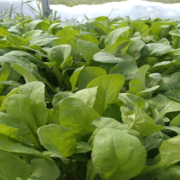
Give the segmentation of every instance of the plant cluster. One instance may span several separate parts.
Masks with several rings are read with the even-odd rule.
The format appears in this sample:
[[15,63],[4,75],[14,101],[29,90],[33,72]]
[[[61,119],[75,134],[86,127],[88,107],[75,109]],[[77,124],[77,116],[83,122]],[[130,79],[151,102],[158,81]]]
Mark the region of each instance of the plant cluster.
[[62,22],[58,20],[41,19],[33,20],[29,17],[18,16],[13,20],[0,20],[0,27],[0,145],[0,180],[140,180],[180,180],[180,174],[180,88],[180,24],[172,20],[150,19],[133,21],[128,18],[118,18],[110,20],[106,17],[99,17],[89,20],[85,23]]

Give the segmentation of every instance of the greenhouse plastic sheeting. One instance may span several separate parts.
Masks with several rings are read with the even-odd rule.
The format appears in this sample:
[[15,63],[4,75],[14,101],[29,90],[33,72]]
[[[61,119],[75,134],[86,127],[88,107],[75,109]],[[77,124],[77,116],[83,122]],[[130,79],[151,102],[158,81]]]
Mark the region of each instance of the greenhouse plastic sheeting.
[[[150,2],[138,0],[129,0],[131,1],[113,2],[107,3],[99,5],[80,5],[72,7],[68,7],[64,5],[51,5],[51,9],[57,11],[62,20],[70,19],[75,18],[80,21],[83,21],[85,14],[88,18],[92,18],[100,16],[110,16],[110,18],[114,18],[118,16],[124,17],[128,16],[132,19],[144,18],[145,17],[156,18],[158,17],[164,19],[179,19],[180,11],[180,3],[172,4],[164,4],[156,2]],[[21,0],[0,0],[0,12],[5,10],[6,9],[10,9],[10,8],[13,3],[13,7],[15,7],[20,6],[14,11],[16,11],[20,12],[21,8],[20,3],[21,5]],[[29,15],[33,16],[33,15],[26,4],[24,4],[23,7],[23,11],[22,11],[25,15]],[[33,8],[37,9],[36,2],[29,3]]]
[[[14,17],[16,13],[21,13],[21,11],[22,9],[22,13],[25,15],[29,15],[34,17],[34,15],[31,11],[29,7],[26,3],[26,0],[23,1],[19,0],[0,0],[0,16],[4,14],[6,11],[9,12],[11,8],[12,5],[14,10],[13,12],[16,12],[14,13],[13,14]],[[28,4],[37,10],[37,6],[35,1],[28,3]],[[23,2],[24,2],[23,5],[22,2]],[[21,3],[22,5],[22,6],[21,8]]]

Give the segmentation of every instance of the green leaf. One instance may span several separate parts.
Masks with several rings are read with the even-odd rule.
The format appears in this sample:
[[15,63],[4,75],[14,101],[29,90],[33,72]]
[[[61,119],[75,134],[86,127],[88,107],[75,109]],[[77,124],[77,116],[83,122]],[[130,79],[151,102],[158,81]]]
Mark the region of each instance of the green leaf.
[[180,161],[179,149],[180,147],[180,135],[178,135],[174,137],[166,140],[162,143],[160,150],[159,149],[161,159],[158,163],[152,166],[146,166],[142,172],[143,174],[146,173],[153,171],[162,167],[166,168],[171,166],[175,164]]
[[90,81],[94,79],[108,74],[107,73],[104,69],[98,67],[86,66],[88,67],[84,67],[80,73],[78,77],[78,87],[79,91],[81,89],[87,88],[86,87]]
[[26,25],[28,26],[26,27],[28,31],[34,30],[38,25],[38,24],[42,23],[46,23],[42,21],[44,20],[35,20],[30,22]]
[[91,126],[91,122],[98,117],[99,117],[98,113],[91,108],[89,106],[79,99],[78,99],[70,97],[69,98],[65,98],[65,99],[61,101],[60,106],[60,116],[59,121],[60,125],[61,125],[69,129],[74,133],[78,140],[87,140],[89,136],[90,136],[94,129],[94,128],[95,127]]
[[47,116],[48,114],[46,110],[45,95],[45,87],[43,83],[39,82],[34,82],[28,83],[19,87],[18,93],[24,95],[31,100],[32,105],[31,110],[34,116],[36,123],[38,127],[45,125],[47,122]]
[[76,35],[77,38],[82,40],[90,42],[98,45],[98,43],[99,43],[97,38],[96,37],[96,36],[89,34],[79,34],[81,35]]
[[123,180],[127,180],[132,178],[137,175],[141,172],[145,165],[146,157],[146,152],[144,148],[136,137],[130,135],[122,131],[115,129],[106,128],[101,130],[100,130],[95,137],[93,144],[92,157],[93,163],[98,173],[101,177],[102,179],[109,180],[119,180],[119,179]]
[[95,103],[94,105],[94,109],[101,115],[102,115],[104,111],[107,107],[108,103],[112,102],[110,101],[116,100],[124,83],[124,77],[121,75],[107,75],[105,76],[99,77],[92,80],[87,86],[87,88],[89,88],[93,87],[98,86],[98,90]]
[[123,61],[117,64],[117,65],[110,69],[109,74],[121,74],[126,78],[124,79],[128,80],[132,79],[135,73],[137,72],[138,68],[136,62],[137,61]]
[[96,170],[93,164],[92,160],[89,160],[87,164],[87,167],[86,180],[101,180],[101,179]]
[[27,40],[20,36],[9,34],[6,36],[7,41],[14,45],[21,46],[27,46],[28,42]]
[[73,132],[66,128],[59,125],[51,124],[42,127],[38,129],[38,134],[41,144],[48,150],[58,155],[62,160],[66,157],[68,157],[74,154],[74,150],[75,152],[77,142],[74,136]]
[[134,75],[129,84],[129,90],[128,92],[133,94],[137,94],[137,93],[142,91],[146,89],[145,77],[148,69],[149,69],[149,65],[145,65],[140,68],[138,70]]
[[11,51],[5,54],[5,56],[13,56],[17,57],[17,58],[22,60],[22,62],[25,58],[26,60],[27,62],[28,60],[36,65],[37,65],[42,68],[46,68],[49,66],[47,66],[39,59],[31,54],[24,51],[16,50],[12,51]]
[[88,143],[81,141],[82,142],[78,142],[76,148],[75,153],[83,153],[88,152],[92,150],[92,148]]
[[29,40],[29,39],[35,35],[40,34],[44,31],[40,30],[32,30],[27,32],[26,32],[23,37]]
[[11,34],[5,29],[6,28],[0,27],[0,37],[4,38],[7,34]]
[[32,148],[30,148],[26,146],[18,141],[12,140],[14,139],[9,138],[6,136],[0,134],[0,149],[8,152],[16,153],[21,154],[32,155],[37,157],[44,158],[48,160],[49,160],[53,161],[50,158],[44,155],[40,152]]
[[117,57],[116,57],[113,55],[106,52],[100,52],[96,53],[93,57],[93,60],[97,62],[106,63],[113,63],[111,64],[116,63],[114,64],[119,63],[125,60],[122,59]]
[[26,82],[38,81],[37,80],[37,78],[30,72],[25,68],[23,66],[16,64],[11,63],[11,67],[21,75],[25,78]]
[[174,166],[171,167],[162,172],[157,178],[157,180],[163,180],[161,179],[166,180],[179,180],[180,176],[180,171],[179,166],[174,165]]
[[127,51],[127,54],[131,55],[135,60],[139,59],[141,56],[141,51],[140,53],[141,49],[145,46],[145,43],[143,41],[139,40],[131,40],[131,43]]
[[28,99],[25,95],[15,94],[17,95],[13,95],[8,98],[5,103],[5,108],[8,114],[12,115],[13,116],[26,123],[29,127],[33,133],[36,133],[38,127],[37,126],[35,119],[31,110],[32,106],[32,103],[29,98]]
[[27,180],[55,180],[59,177],[60,173],[60,172],[57,166],[52,162],[48,161],[44,159],[34,159],[36,160],[32,160],[31,163],[32,174],[31,175]]
[[154,120],[143,110],[137,106],[133,106],[134,109],[132,111],[127,108],[122,106],[123,107],[120,107],[122,115],[122,120],[124,124],[128,125],[129,128],[134,129],[141,133],[143,137],[144,136],[147,136],[158,131],[163,129],[163,127],[161,126],[156,126],[156,124]]
[[59,31],[56,33],[57,38],[58,37],[65,37],[76,38],[76,34],[79,34],[79,31],[78,30],[68,29],[63,29]]
[[180,111],[180,103],[179,103],[168,98],[167,97],[160,94],[156,96],[156,97],[149,100],[150,105],[157,109],[159,111],[160,115],[160,117],[162,117],[166,114],[170,112],[173,112]]
[[91,88],[83,89],[78,91],[72,95],[70,96],[81,100],[82,100],[82,101],[92,108],[93,108],[96,98],[97,91],[98,87],[93,87]]
[[142,22],[132,22],[132,26],[139,32],[140,32],[141,35],[145,35],[145,36],[149,35],[149,26],[146,24]]
[[93,125],[97,128],[96,131],[98,131],[105,128],[109,128],[121,130],[126,131],[128,132],[129,130],[128,126],[119,122],[112,118],[104,117],[98,117],[100,118],[96,118],[92,123],[92,125]]
[[27,82],[30,81],[35,81],[37,80],[35,76],[35,75],[38,71],[37,66],[34,64],[28,61],[26,58],[20,59],[18,57],[7,55],[9,56],[4,55],[6,56],[1,56],[0,58],[0,62],[1,64],[5,62],[7,63],[11,63],[11,65],[13,68],[15,70],[24,77]]
[[131,42],[131,40],[125,38],[124,37],[121,41],[114,44],[108,45],[101,51],[106,52],[110,54],[115,54],[126,53],[127,50]]
[[87,63],[90,63],[93,59],[94,54],[95,54],[100,51],[100,47],[99,49],[98,45],[95,44],[87,41],[79,40],[78,39],[77,46],[78,50],[83,57],[84,59]]
[[159,43],[150,43],[145,46],[147,49],[150,57],[151,56],[162,56],[167,53],[171,50],[172,50],[172,47],[170,46]]
[[73,73],[70,79],[70,81],[72,89],[71,91],[74,92],[74,90],[75,90],[78,79],[78,78],[80,74],[84,68],[84,66],[80,66],[82,67],[77,68]]
[[59,66],[64,62],[65,62],[70,55],[71,53],[71,46],[69,45],[60,45],[56,46],[50,49],[50,51],[48,53],[48,57],[52,63],[57,64],[55,65]]
[[180,124],[180,114],[178,115],[174,118],[172,120],[170,123],[170,126],[173,126],[178,127]]
[[[17,131],[17,133],[14,139],[21,141],[22,141],[31,145],[34,143],[34,144],[37,142],[34,142],[34,137],[32,133],[28,127],[27,124],[20,120],[6,113],[0,112],[0,126],[4,125],[9,128],[13,128],[12,129]],[[3,129],[2,128],[0,133],[10,137],[12,136],[12,134],[10,130],[8,134],[7,131],[3,131]],[[2,133],[5,132],[7,133]]]
[[173,48],[176,49],[180,47],[180,33],[179,29],[175,29],[177,30],[172,30],[168,33],[172,36],[172,39],[173,41],[172,40]]
[[105,43],[108,45],[115,44],[119,37],[123,35],[125,32],[129,31],[129,27],[128,26],[126,27],[120,28],[115,30],[110,33],[109,34],[107,38],[106,39]]
[[8,125],[0,124],[0,128],[1,130],[0,134],[5,135],[11,138],[16,140],[20,140],[18,136],[18,134],[19,130],[17,128],[6,126]]
[[16,180],[18,178],[27,179],[29,176],[31,172],[31,169],[29,165],[23,160],[19,157],[11,153],[0,150],[0,179],[3,180]]
[[[11,68],[9,64],[5,63],[1,66],[3,67],[0,69],[0,82],[5,81],[7,80],[10,74],[11,70]],[[0,94],[4,93],[3,92],[4,85],[2,83],[0,86]]]
[[29,46],[35,45],[40,46],[53,46],[53,41],[54,39],[58,39],[59,38],[55,36],[50,34],[42,33],[41,34],[37,34],[30,38],[29,42]]

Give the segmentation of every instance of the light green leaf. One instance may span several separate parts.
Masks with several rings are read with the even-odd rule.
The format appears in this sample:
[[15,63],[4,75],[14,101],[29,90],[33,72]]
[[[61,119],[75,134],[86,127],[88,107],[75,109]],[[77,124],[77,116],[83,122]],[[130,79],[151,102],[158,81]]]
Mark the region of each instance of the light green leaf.
[[70,29],[61,29],[63,30],[59,30],[56,34],[57,37],[65,37],[72,38],[76,38],[76,34],[79,34],[79,31],[78,30]]
[[95,103],[94,105],[94,109],[101,115],[102,115],[104,111],[107,107],[108,103],[114,100],[116,100],[124,83],[124,77],[121,75],[107,75],[105,76],[99,77],[95,79],[92,80],[87,86],[87,88],[89,88],[93,87],[98,86],[98,90]]
[[94,129],[93,125],[92,127],[91,125],[92,121],[98,117],[99,117],[98,113],[91,108],[89,106],[79,99],[78,99],[70,97],[69,98],[65,98],[65,99],[61,101],[60,106],[60,116],[59,121],[60,125],[61,125],[69,129],[74,133],[78,140],[87,140],[89,136],[90,136]]
[[39,82],[35,81],[37,82],[31,82],[21,86],[20,87],[18,91],[18,93],[24,95],[31,100],[31,110],[34,116],[36,123],[38,127],[45,125],[47,122],[47,116],[48,114],[46,110],[45,95],[45,85],[43,83]]
[[78,77],[78,87],[79,91],[81,89],[87,88],[86,87],[90,81],[94,79],[102,76],[107,75],[106,69],[105,71],[103,68],[98,67],[86,66],[88,67],[84,67],[80,73]]
[[180,124],[180,114],[178,115],[174,118],[172,120],[170,123],[170,126],[173,126],[178,127]]
[[27,32],[26,32],[23,37],[29,40],[29,39],[35,35],[40,34],[44,31],[40,30],[32,30]]
[[127,50],[131,42],[131,40],[124,38],[122,38],[122,40],[114,44],[108,45],[101,51],[106,52],[110,54],[115,54],[126,53]]
[[75,153],[83,153],[88,152],[92,150],[92,148],[88,143],[81,141],[79,143],[78,141],[76,148]]
[[137,106],[133,106],[134,109],[132,111],[127,108],[122,106],[123,107],[120,107],[122,115],[122,120],[124,124],[128,125],[129,128],[134,129],[141,133],[143,137],[144,136],[147,136],[158,131],[163,129],[163,127],[161,126],[156,126],[156,124],[154,120],[143,110]]
[[127,51],[127,54],[131,55],[135,60],[139,59],[141,56],[141,51],[140,53],[141,49],[145,46],[145,43],[143,41],[139,40],[131,40],[131,43]]
[[51,124],[42,127],[38,129],[38,134],[41,144],[48,150],[58,155],[62,160],[66,157],[73,155],[74,151],[75,151],[77,142],[74,136],[73,132],[66,128],[59,125]]
[[0,27],[0,37],[4,38],[7,34],[11,34],[5,29],[6,28]]
[[179,180],[180,178],[180,171],[179,166],[174,165],[174,166],[171,167],[162,172],[157,178],[157,180],[163,180],[161,179],[166,180]]
[[40,152],[32,148],[30,148],[26,146],[18,141],[12,140],[14,139],[9,138],[6,136],[0,134],[0,149],[5,151],[14,153],[23,154],[32,155],[37,157],[44,158],[48,160],[49,160],[53,161],[50,158],[44,155]]
[[[4,63],[2,66],[2,68],[0,70],[0,82],[5,81],[7,80],[10,74],[11,70],[11,68],[9,64],[8,63]],[[3,92],[4,84],[1,84],[0,87],[0,94],[4,93]]]
[[170,46],[159,43],[150,43],[146,45],[149,55],[150,56],[162,56],[171,50],[172,50],[172,47]]
[[91,87],[93,88],[89,88],[83,89],[79,91],[78,91],[72,95],[70,96],[81,100],[82,100],[82,101],[92,108],[93,108],[96,98],[97,91],[98,87]]
[[90,63],[93,59],[94,54],[95,54],[100,51],[100,47],[99,49],[98,45],[95,44],[87,41],[79,40],[78,39],[77,46],[78,50],[83,57],[86,62]]
[[93,60],[97,62],[106,63],[111,63],[109,64],[113,63],[111,64],[116,63],[114,64],[119,63],[125,60],[122,59],[117,57],[116,57],[113,55],[106,52],[100,52],[96,53],[93,57]]
[[137,93],[142,91],[146,89],[145,76],[147,72],[148,68],[149,70],[149,65],[145,65],[140,68],[138,70],[134,75],[129,84],[129,90],[128,92],[133,94],[137,94]]
[[30,38],[29,42],[29,46],[35,45],[40,46],[46,46],[50,45],[53,46],[53,41],[54,39],[58,39],[59,38],[55,36],[50,34],[42,33],[41,34],[37,34]]
[[44,159],[34,159],[36,160],[32,160],[31,163],[32,174],[31,175],[27,180],[55,180],[59,177],[60,173],[60,172],[57,166],[52,162],[48,161]]
[[160,94],[156,96],[156,97],[149,100],[150,105],[157,109],[159,111],[160,115],[160,117],[162,117],[166,114],[170,112],[173,112],[180,111],[180,103],[172,100],[163,95]]
[[32,106],[31,107],[32,103],[29,98],[28,99],[25,95],[15,94],[17,95],[13,95],[8,98],[5,103],[5,108],[8,114],[12,115],[13,116],[26,123],[29,127],[33,133],[36,133],[38,127],[37,126],[35,119],[31,110]]
[[28,178],[31,172],[31,170],[30,165],[19,157],[11,153],[0,150],[0,179],[3,180],[16,180],[18,178],[22,178],[23,180]]
[[129,30],[129,29],[128,25],[127,27],[120,28],[115,30],[110,33],[109,34],[107,38],[106,39],[105,43],[108,45],[115,44],[118,39],[121,35]]
[[111,69],[109,72],[109,74],[121,74],[126,78],[124,79],[128,80],[132,79],[135,73],[137,72],[138,68],[136,62],[137,61],[124,61],[117,64],[117,65],[112,68]]
[[146,166],[142,172],[143,174],[146,173],[153,171],[162,167],[166,168],[171,166],[175,164],[180,161],[180,156],[179,152],[180,144],[180,135],[178,135],[174,137],[166,140],[163,142],[159,151],[160,153],[160,157],[161,161],[156,164],[152,166]]
[[79,34],[81,35],[76,35],[77,38],[82,40],[90,42],[98,45],[99,42],[98,41],[96,37],[96,36],[89,34]]
[[144,148],[141,144],[139,140],[135,137],[124,132],[116,129],[105,128],[105,129],[100,130],[95,137],[93,145],[92,156],[93,163],[95,167],[95,168],[102,178],[106,180],[119,180],[119,179],[123,180],[127,180],[132,178],[137,175],[141,172],[145,165],[146,159],[146,152]]
[[69,45],[60,45],[56,46],[50,49],[50,51],[48,53],[48,57],[52,63],[57,64],[55,65],[59,66],[64,62],[65,62],[70,55],[71,53],[71,46]]
[[87,164],[87,167],[86,180],[101,180],[101,179],[96,170],[93,164],[92,160],[89,160]]
[[15,35],[11,34],[8,34],[6,37],[7,41],[14,45],[21,46],[27,46],[28,42],[27,40],[20,36]]
[[[29,143],[30,145],[35,144],[36,144],[36,141],[34,141],[34,137],[32,133],[28,127],[27,124],[20,120],[6,113],[0,112],[0,126],[4,125],[8,127],[8,128],[12,128],[13,130],[17,131],[17,134],[14,135],[16,135],[14,139],[19,140],[17,141],[22,141],[24,142],[25,140],[25,143]],[[10,133],[4,133],[2,132],[6,132],[8,131],[3,131],[3,129],[1,129],[1,134],[3,134],[7,136],[11,137],[13,134],[9,132]]]
[[71,91],[74,92],[74,90],[75,90],[78,79],[78,78],[80,74],[84,68],[84,66],[80,66],[82,67],[77,68],[73,73],[70,79],[70,81],[72,89]]
[[28,60],[36,65],[37,65],[41,68],[48,68],[48,66],[47,66],[39,59],[31,54],[27,52],[18,50],[13,50],[15,51],[11,51],[5,54],[4,56],[13,56],[17,57],[17,58],[22,60],[22,62],[25,58],[25,61],[29,61]]

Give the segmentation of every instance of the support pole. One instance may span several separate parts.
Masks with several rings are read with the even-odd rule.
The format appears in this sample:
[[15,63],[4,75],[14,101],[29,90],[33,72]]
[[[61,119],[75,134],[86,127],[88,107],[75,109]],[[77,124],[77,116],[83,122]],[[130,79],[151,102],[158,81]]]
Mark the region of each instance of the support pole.
[[49,0],[41,0],[42,8],[43,14],[45,17],[49,17],[50,15],[50,4]]

